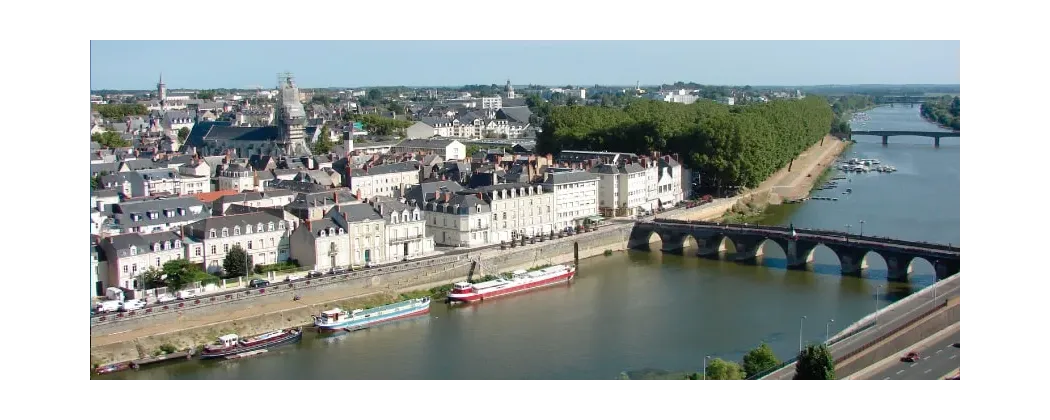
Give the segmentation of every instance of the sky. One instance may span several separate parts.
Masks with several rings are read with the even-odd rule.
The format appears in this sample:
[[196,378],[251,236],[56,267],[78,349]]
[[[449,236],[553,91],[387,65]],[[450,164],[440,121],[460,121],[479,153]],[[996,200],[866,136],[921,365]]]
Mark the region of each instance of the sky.
[[301,88],[385,86],[461,86],[467,84],[505,84],[508,79],[515,85],[635,85],[672,84],[677,81],[716,85],[778,85],[797,86],[835,84],[960,84],[960,45],[959,41],[91,41],[91,89],[154,89],[161,72],[169,89],[186,89],[275,87],[278,72],[292,72]]

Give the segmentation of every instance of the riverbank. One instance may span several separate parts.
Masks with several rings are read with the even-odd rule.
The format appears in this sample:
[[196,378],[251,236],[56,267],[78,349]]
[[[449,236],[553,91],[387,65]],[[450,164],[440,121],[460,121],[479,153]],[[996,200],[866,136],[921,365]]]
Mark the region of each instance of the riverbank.
[[[312,317],[322,311],[335,307],[360,308],[385,304],[420,295],[439,293],[452,283],[466,279],[470,271],[470,263],[465,259],[463,263],[437,271],[421,271],[419,275],[379,276],[366,282],[366,287],[335,287],[313,291],[303,291],[297,302],[288,295],[283,297],[273,296],[274,300],[255,302],[229,310],[192,314],[188,313],[171,320],[164,320],[137,328],[91,337],[91,365],[133,360],[152,354],[163,345],[172,345],[178,348],[195,347],[213,341],[217,336],[230,333],[246,336],[273,330],[312,324]],[[474,271],[475,278],[490,274],[525,269],[547,264],[558,264],[573,261],[576,243],[579,247],[579,258],[583,259],[627,249],[631,224],[608,224],[596,231],[514,248],[483,250],[471,255],[470,260],[482,260],[481,269]]]
[[763,213],[769,205],[778,205],[789,200],[796,200],[808,197],[812,188],[818,184],[821,175],[833,169],[835,159],[844,152],[849,143],[831,135],[827,135],[824,139],[800,154],[792,163],[778,171],[754,189],[742,191],[733,197],[685,211],[673,218],[683,220],[723,221],[729,223],[749,223],[762,217]]

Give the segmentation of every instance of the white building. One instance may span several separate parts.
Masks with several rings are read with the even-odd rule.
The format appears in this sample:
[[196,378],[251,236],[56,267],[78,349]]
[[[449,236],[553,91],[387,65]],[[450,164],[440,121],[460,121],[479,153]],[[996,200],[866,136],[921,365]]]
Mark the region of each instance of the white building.
[[112,213],[104,214],[106,220],[101,227],[100,233],[116,235],[126,233],[152,233],[173,230],[187,224],[195,222],[208,217],[203,202],[192,196],[141,199],[122,202],[112,206]]
[[374,210],[386,220],[386,242],[387,248],[385,253],[388,262],[402,261],[422,256],[432,251],[434,247],[434,239],[427,235],[423,212],[418,203],[409,203],[405,200],[386,197],[378,197],[368,200]]
[[400,143],[391,150],[397,153],[434,153],[440,155],[445,160],[457,160],[464,159],[466,155],[466,148],[463,143],[455,139],[410,139]]
[[481,98],[481,109],[490,109],[494,111],[502,108],[502,98],[498,96],[493,97],[485,97]]
[[554,193],[553,205],[555,209],[554,224],[554,230],[560,230],[577,226],[585,219],[599,216],[599,175],[579,170],[569,170],[562,168],[550,168],[544,179],[543,186],[545,190]]
[[[433,250],[433,242],[427,239],[421,212],[410,208],[384,204],[379,207],[390,214],[385,218],[373,204],[385,200],[379,200],[372,203],[358,203],[333,206],[322,218],[301,223],[291,235],[292,255],[303,267],[311,267],[316,270],[326,270],[336,267],[363,266],[370,262],[378,264],[403,260],[405,255],[412,257],[424,254]],[[397,235],[393,242],[388,238]],[[398,222],[393,222],[395,214]]]
[[217,178],[218,190],[223,191],[229,190],[241,192],[244,191],[252,191],[256,190],[255,176],[253,170],[237,163],[233,163],[222,169]]
[[214,273],[221,272],[226,255],[234,245],[238,245],[252,257],[254,265],[272,264],[282,261],[287,261],[289,257],[286,223],[283,219],[267,212],[258,212],[208,218],[185,226],[182,230],[188,244],[187,255],[190,261],[202,264],[208,272]]
[[655,197],[650,197],[650,201],[655,200],[658,206],[665,209],[672,207],[684,199],[682,187],[682,177],[683,167],[672,156],[666,155],[655,157],[655,169],[657,172],[657,180],[655,193]]
[[140,282],[139,276],[150,267],[161,269],[164,263],[176,259],[185,258],[185,252],[181,236],[175,232],[161,232],[150,234],[141,234],[135,233],[106,237],[101,240],[100,246],[106,258],[107,270],[108,277],[105,281],[107,287],[117,287],[135,290],[142,290],[146,286]]
[[373,166],[362,169],[350,169],[348,186],[353,194],[362,199],[368,199],[379,196],[394,197],[398,191],[404,192],[406,188],[420,183],[420,164],[416,161],[407,161],[390,164]]
[[620,165],[602,164],[594,167],[589,171],[599,175],[599,210],[602,215],[608,217],[634,216],[641,210],[646,210],[650,209],[647,199],[646,170],[641,165],[632,162],[622,163]]
[[523,184],[501,184],[465,190],[460,190],[453,187],[426,192],[424,196],[426,204],[424,208],[428,231],[432,234],[436,243],[451,246],[465,246],[470,247],[509,241],[521,236],[529,237],[554,232],[553,221],[553,194],[544,190],[540,185]]

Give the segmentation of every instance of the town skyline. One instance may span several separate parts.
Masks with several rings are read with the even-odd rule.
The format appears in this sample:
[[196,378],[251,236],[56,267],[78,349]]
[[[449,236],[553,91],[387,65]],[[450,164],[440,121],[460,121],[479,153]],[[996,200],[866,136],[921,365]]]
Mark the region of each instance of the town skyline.
[[[303,88],[395,86],[418,87],[452,87],[475,84],[503,84],[509,79],[514,85],[575,86],[617,86],[673,84],[677,81],[719,86],[751,86],[959,85],[959,41],[491,41],[91,41],[91,90],[151,90],[162,73],[171,89],[231,89],[274,88],[275,74],[286,71],[294,73]],[[440,52],[467,48],[486,58],[487,65],[462,66]],[[217,71],[201,71],[197,64],[162,59],[166,56],[189,54],[210,56]],[[846,65],[828,66],[825,59],[830,55]],[[570,59],[579,66],[550,66]],[[711,65],[710,57],[718,57],[721,65]],[[603,66],[600,74],[594,72],[594,65]],[[604,65],[615,61],[622,65]],[[326,60],[312,59],[324,55]]]

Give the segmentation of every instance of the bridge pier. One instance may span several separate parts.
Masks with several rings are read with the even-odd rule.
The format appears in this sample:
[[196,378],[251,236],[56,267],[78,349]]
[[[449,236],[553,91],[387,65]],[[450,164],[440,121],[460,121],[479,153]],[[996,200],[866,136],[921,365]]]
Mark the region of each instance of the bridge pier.
[[939,148],[940,147],[941,137],[937,136],[934,137],[935,143],[935,148]]
[[959,260],[951,260],[947,261],[943,260],[935,260],[933,263],[936,275],[936,279],[939,280],[943,279],[960,272],[960,264]]
[[864,270],[868,269],[868,264],[865,258],[867,250],[860,250],[845,248],[835,249],[840,261],[841,269],[843,275],[861,277]]
[[750,238],[746,239],[734,239],[733,241],[737,251],[732,256],[733,260],[740,262],[752,261],[762,256],[764,254],[762,244],[766,238]]
[[661,236],[662,243],[661,252],[678,255],[683,255],[684,251],[684,235],[669,233]]
[[806,270],[809,264],[813,262],[814,256],[813,251],[817,244],[803,241],[793,240],[788,240],[786,248],[787,269]]
[[887,280],[892,281],[907,281],[912,271],[911,262],[914,257],[899,255],[895,255],[883,253],[883,258],[885,259],[887,267]]
[[884,145],[888,145],[888,140],[889,136],[885,135],[883,135],[882,138],[882,144]]

